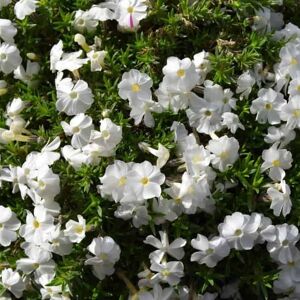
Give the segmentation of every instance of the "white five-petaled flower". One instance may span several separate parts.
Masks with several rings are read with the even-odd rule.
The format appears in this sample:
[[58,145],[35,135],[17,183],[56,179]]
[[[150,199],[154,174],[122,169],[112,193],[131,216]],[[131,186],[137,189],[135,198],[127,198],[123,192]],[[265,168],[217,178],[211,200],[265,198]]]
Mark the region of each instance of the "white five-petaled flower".
[[72,118],[69,124],[63,121],[61,122],[61,126],[62,126],[66,135],[72,136],[71,145],[75,148],[81,148],[89,143],[93,126],[93,122],[92,118],[82,113],[81,113]]
[[9,44],[5,42],[1,44],[0,45],[0,71],[4,73],[4,74],[8,74],[12,72],[21,64],[22,60],[18,48],[14,45]]
[[85,260],[85,265],[92,265],[94,274],[98,279],[102,280],[106,276],[111,276],[114,272],[114,264],[120,259],[120,255],[121,251],[119,245],[109,236],[94,238],[90,245],[88,247],[89,252],[91,252],[94,256],[89,255],[86,261]]
[[286,103],[282,94],[277,92],[270,88],[268,89],[262,88],[258,93],[258,98],[252,101],[250,109],[251,113],[257,114],[256,119],[259,123],[265,123],[267,122],[272,125],[280,123],[280,113],[282,108]]
[[81,215],[77,215],[78,221],[78,222],[71,220],[69,220],[66,224],[66,228],[64,231],[64,235],[69,238],[72,243],[79,243],[84,239],[86,231],[86,221]]
[[119,92],[119,96],[123,99],[127,100],[132,101],[132,100],[147,101],[152,99],[151,88],[153,83],[151,78],[146,74],[139,71],[135,69],[131,69],[129,72],[125,72],[122,76],[122,80],[118,85]]
[[275,185],[269,188],[268,187],[267,193],[271,199],[272,203],[271,204],[271,209],[273,209],[274,215],[278,217],[281,213],[284,217],[289,214],[291,210],[292,204],[290,197],[291,192],[289,187],[283,179],[279,184],[273,184]]
[[284,170],[291,168],[293,159],[292,160],[292,156],[291,152],[290,152],[285,149],[278,149],[278,142],[274,144],[268,149],[263,151],[262,156],[262,157],[264,161],[261,167],[261,169],[263,172],[269,169],[270,170],[269,174],[270,178],[277,181],[281,181],[285,176],[285,174]]
[[167,60],[167,65],[163,67],[164,78],[163,81],[168,87],[172,91],[189,92],[195,87],[198,82],[200,77],[196,70],[195,66],[189,58],[185,58],[181,60],[176,57],[169,57]]
[[17,33],[17,30],[9,19],[0,19],[0,38],[5,42],[12,44],[14,43],[14,37]]
[[15,4],[14,9],[15,14],[18,19],[22,20],[27,16],[35,12],[37,5],[38,1],[36,0],[20,0]]
[[4,287],[5,288],[9,290],[16,298],[21,298],[24,290],[25,290],[25,282],[17,271],[14,271],[10,268],[6,269],[3,269],[1,273],[1,282]]
[[169,241],[167,233],[163,231],[159,231],[159,233],[161,240],[160,240],[152,235],[147,236],[145,240],[144,239],[144,243],[149,244],[154,247],[158,249],[151,253],[149,257],[151,261],[151,262],[155,262],[160,263],[165,255],[167,254],[177,259],[177,260],[181,260],[184,256],[184,252],[183,248],[186,244],[186,240],[179,238],[175,239],[172,243],[169,243]]
[[56,84],[57,96],[58,99],[56,103],[56,109],[60,112],[65,112],[68,116],[76,115],[80,113],[84,113],[88,109],[89,109],[94,101],[92,92],[87,83],[83,80],[79,80],[74,84],[70,78],[64,78],[63,80],[58,80]]
[[252,214],[251,216],[243,214],[239,212],[236,212],[231,215],[226,216],[223,223],[219,224],[218,228],[220,235],[226,239],[231,248],[234,248],[238,250],[248,250],[252,249],[258,236],[258,232],[257,231],[260,225],[261,221],[261,216],[258,214]]
[[239,142],[233,137],[229,137],[225,135],[220,138],[210,140],[207,149],[214,155],[212,159],[212,165],[216,168],[220,170],[222,172],[226,170],[229,166],[233,165],[236,160],[237,160],[239,156],[238,152],[239,148]]
[[215,267],[217,263],[225,257],[229,255],[230,248],[225,238],[221,237],[214,237],[209,241],[204,235],[198,234],[196,239],[192,239],[191,243],[192,247],[198,250],[197,252],[193,253],[191,257],[191,261],[196,261],[200,264],[205,264],[211,268]]
[[1,205],[0,208],[0,244],[5,247],[9,246],[12,242],[16,240],[17,238],[16,230],[18,230],[21,224],[20,222],[17,218],[15,213],[11,211],[11,210],[8,206],[7,208]]
[[165,175],[161,173],[159,168],[152,165],[149,161],[145,161],[142,163],[137,163],[133,165],[132,170],[128,174],[128,184],[135,192],[138,199],[148,199],[161,196],[161,188],[160,186],[164,183],[165,179]]
[[300,128],[300,95],[296,95],[292,97],[291,97],[287,104],[286,104],[282,107],[281,114],[281,118],[282,120],[287,122],[286,125],[289,129]]

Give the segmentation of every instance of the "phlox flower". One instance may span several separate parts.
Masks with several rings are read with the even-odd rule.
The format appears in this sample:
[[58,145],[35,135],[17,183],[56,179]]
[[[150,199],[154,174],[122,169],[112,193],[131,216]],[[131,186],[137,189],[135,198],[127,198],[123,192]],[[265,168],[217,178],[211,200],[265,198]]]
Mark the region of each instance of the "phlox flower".
[[282,120],[287,122],[286,125],[289,129],[300,128],[300,95],[295,95],[297,96],[292,96],[288,102],[288,103],[283,106],[281,111],[281,115],[280,115]]
[[104,60],[107,54],[107,51],[98,51],[92,50],[87,53],[87,57],[89,58],[91,65],[91,71],[93,72],[100,71],[103,69],[104,65]]
[[171,262],[161,263],[161,264],[154,262],[151,265],[150,269],[155,272],[156,272],[156,274],[152,276],[151,280],[156,283],[157,282],[162,282],[167,283],[171,286],[177,285],[180,281],[180,278],[184,276],[184,266],[182,262],[176,261],[169,261]]
[[0,19],[0,38],[5,42],[12,44],[14,43],[14,37],[17,33],[17,29],[15,27],[9,19]]
[[283,179],[280,184],[276,184],[268,189],[267,192],[268,196],[270,197],[272,202],[270,208],[273,209],[273,212],[275,216],[280,216],[281,212],[284,217],[289,214],[291,210],[292,204],[290,197],[290,189],[289,187]]
[[56,265],[54,261],[50,259],[48,254],[44,251],[37,247],[31,249],[27,252],[28,258],[22,258],[16,261],[17,266],[17,270],[21,270],[25,274],[29,274],[34,273],[35,282],[44,286],[51,282],[55,276],[55,269]]
[[229,137],[225,135],[220,138],[216,139],[211,139],[207,145],[207,149],[214,155],[212,159],[212,166],[218,169],[222,172],[226,170],[229,166],[233,165],[236,160],[237,160],[239,156],[238,152],[239,148],[239,142],[233,137]]
[[21,64],[22,60],[20,53],[17,47],[14,45],[9,44],[5,42],[1,43],[3,44],[0,43],[0,71],[4,73],[4,74],[8,74],[12,72]]
[[200,251],[193,253],[191,257],[191,261],[196,261],[200,264],[205,264],[211,268],[215,267],[217,263],[225,257],[229,255],[230,251],[230,248],[225,238],[221,237],[215,237],[209,240],[204,236],[198,233],[196,239],[192,239],[191,243],[192,247]]
[[202,83],[205,79],[206,76],[211,70],[212,69],[210,60],[209,59],[209,53],[203,50],[204,51],[202,51],[198,53],[193,56],[193,62],[195,66],[197,74],[198,72],[200,76],[200,79],[198,83]]
[[137,163],[133,165],[131,170],[128,174],[127,179],[128,177],[128,184],[134,191],[136,193],[137,199],[149,199],[155,197],[159,197],[161,194],[161,188],[160,186],[164,183],[165,179],[165,175],[161,173],[159,168],[152,165],[149,161],[145,161],[142,163]]
[[278,143],[274,143],[269,149],[263,151],[262,156],[262,157],[264,161],[261,167],[261,171],[263,172],[269,169],[269,175],[271,179],[278,181],[282,180],[285,176],[285,174],[284,170],[291,168],[293,159],[292,160],[292,156],[291,152],[290,152],[285,149],[278,149]]
[[151,88],[153,84],[152,79],[146,74],[139,71],[135,69],[131,69],[129,72],[125,72],[122,76],[122,80],[118,85],[119,95],[122,99],[131,101],[133,100],[144,101],[148,101],[152,99]]
[[66,224],[66,228],[64,231],[64,235],[69,238],[72,243],[79,243],[85,238],[86,228],[86,221],[81,215],[77,215],[78,221],[78,222],[71,220],[69,220]]
[[251,105],[250,110],[252,114],[257,114],[256,119],[259,123],[265,123],[267,122],[272,125],[280,123],[280,113],[282,108],[286,103],[282,94],[277,92],[270,88],[268,89],[262,88],[264,89],[259,90],[257,99],[253,100]]
[[82,113],[85,113],[87,109],[89,109],[94,101],[92,92],[87,83],[83,80],[79,80],[74,84],[70,78],[65,78],[59,81],[58,81],[56,86],[57,94],[58,99],[56,103],[56,108],[59,112],[63,112],[70,116],[75,115]]
[[89,143],[93,126],[93,122],[92,118],[82,113],[79,114],[72,118],[69,124],[63,121],[61,122],[61,126],[62,126],[66,135],[72,136],[71,145],[75,148],[81,148]]
[[11,268],[7,268],[2,270],[1,275],[1,282],[4,288],[8,290],[17,298],[21,298],[25,289],[25,283],[23,279],[17,271],[13,271]]
[[40,65],[36,62],[32,62],[28,60],[27,59],[26,71],[22,65],[21,65],[14,70],[14,78],[22,81],[28,85],[28,86],[33,87],[37,84],[37,80],[38,79],[34,80],[40,70]]
[[238,250],[248,250],[252,249],[258,236],[258,232],[257,231],[261,222],[261,216],[258,214],[252,214],[251,216],[243,214],[239,212],[236,212],[231,215],[226,216],[223,223],[219,224],[218,229],[221,236],[226,239],[231,248],[234,248]]
[[268,133],[265,137],[264,140],[265,142],[270,144],[277,143],[277,142],[280,143],[279,146],[279,148],[281,148],[287,145],[293,140],[296,138],[296,134],[295,131],[287,127],[285,123],[283,126],[282,124],[279,128],[272,126],[268,128]]
[[298,250],[295,246],[299,239],[299,233],[298,228],[294,225],[290,225],[286,224],[276,225],[275,227],[276,231],[275,232],[275,239],[272,241],[268,241],[267,245],[267,249],[271,257],[276,260],[284,264],[292,261]]
[[168,87],[170,90],[175,91],[186,92],[190,91],[195,87],[198,82],[200,77],[196,70],[195,66],[189,58],[185,58],[182,60],[176,57],[169,57],[167,60],[167,65],[163,67],[163,74],[165,75],[163,81]]
[[160,240],[152,235],[147,236],[145,240],[144,239],[144,243],[148,244],[158,249],[151,253],[149,257],[151,261],[151,262],[155,262],[160,263],[165,255],[167,254],[174,258],[178,260],[182,259],[184,255],[184,251],[183,248],[186,244],[186,240],[181,238],[179,238],[175,239],[172,243],[169,243],[169,241],[167,233],[163,231],[159,231],[160,239]]
[[14,9],[15,14],[18,19],[23,20],[26,16],[30,15],[36,11],[38,1],[36,0],[20,0],[15,4]]
[[252,90],[252,87],[255,85],[256,81],[254,76],[251,71],[248,70],[239,76],[237,80],[237,86],[236,93],[239,94],[241,99],[244,98],[248,98]]
[[103,280],[105,276],[109,276],[113,274],[115,269],[114,268],[114,264],[120,259],[120,255],[121,251],[119,245],[109,236],[94,238],[90,245],[88,247],[88,251],[94,255],[93,257],[89,255],[86,261],[85,260],[85,265],[92,265],[93,269],[93,273],[98,279]]
[[142,0],[119,0],[117,3],[116,12],[115,10],[116,15],[116,19],[118,22],[118,24],[121,29],[130,30],[134,30],[138,28],[139,26],[139,22],[147,16],[147,8],[146,1]]
[[15,241],[17,238],[17,236],[16,232],[19,228],[21,224],[20,222],[17,218],[15,213],[11,211],[11,210],[8,206],[7,208],[1,205],[0,208],[0,244],[5,247],[10,246],[11,242]]
[[95,31],[98,24],[98,21],[94,19],[94,15],[89,11],[87,11],[77,10],[75,14],[75,18],[73,22],[73,24],[74,28],[80,32],[85,32],[83,31],[91,32]]

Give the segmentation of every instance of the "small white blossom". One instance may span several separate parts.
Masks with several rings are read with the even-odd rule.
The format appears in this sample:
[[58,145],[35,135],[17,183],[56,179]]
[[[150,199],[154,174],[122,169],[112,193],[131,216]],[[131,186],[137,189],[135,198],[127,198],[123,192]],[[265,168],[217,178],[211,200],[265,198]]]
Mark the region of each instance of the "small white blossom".
[[80,215],[77,215],[78,221],[78,222],[71,220],[69,220],[66,224],[66,228],[64,231],[64,235],[69,238],[72,243],[79,243],[85,238],[86,228],[86,222],[84,218]]

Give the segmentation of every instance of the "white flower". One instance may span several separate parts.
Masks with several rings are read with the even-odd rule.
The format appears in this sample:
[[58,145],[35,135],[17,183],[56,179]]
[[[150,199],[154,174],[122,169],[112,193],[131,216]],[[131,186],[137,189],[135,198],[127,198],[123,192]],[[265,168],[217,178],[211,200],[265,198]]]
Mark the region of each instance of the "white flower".
[[266,7],[262,7],[260,10],[256,11],[256,14],[253,19],[254,19],[254,24],[252,25],[252,29],[256,31],[259,31],[263,33],[269,32],[273,29],[280,29],[283,25],[283,15],[280,13],[275,13],[271,11],[272,10]]
[[271,209],[273,209],[274,215],[278,217],[281,213],[284,217],[289,214],[291,210],[292,204],[290,197],[290,189],[289,187],[283,179],[280,184],[276,184],[272,187],[268,188],[267,193],[271,199],[272,203],[271,204]]
[[248,70],[242,74],[241,74],[237,80],[237,86],[236,93],[239,94],[240,94],[240,98],[248,98],[248,97],[252,90],[252,88],[256,82],[255,78],[251,71]]
[[298,228],[294,225],[282,224],[280,225],[276,225],[276,229],[275,234],[276,237],[274,241],[268,241],[267,248],[272,258],[284,264],[293,261],[296,254],[298,250],[295,245],[299,239],[299,233]]
[[[300,73],[299,73],[297,77],[296,77],[292,80],[291,80],[289,85],[288,92],[290,96],[291,97],[296,95],[300,95]],[[298,70],[300,71],[300,69]]]
[[141,0],[119,0],[117,3],[116,14],[116,18],[120,27],[120,28],[128,30],[134,30],[139,27],[139,22],[147,16],[147,8],[148,8],[145,1]]
[[50,51],[50,70],[54,73],[56,70],[56,64],[60,59],[63,54],[63,44],[62,40],[59,40],[59,42],[57,44],[53,45]]
[[94,19],[94,15],[88,11],[77,10],[75,14],[75,19],[73,23],[74,28],[80,32],[84,32],[86,30],[87,32],[91,32],[95,31],[98,24],[98,21]]
[[101,280],[106,276],[111,276],[114,272],[114,264],[120,259],[120,255],[121,251],[117,243],[109,236],[94,238],[92,242],[88,247],[87,250],[96,256],[88,256],[88,258],[85,262],[85,265],[93,265],[93,272],[95,276]]
[[185,58],[182,60],[176,57],[169,57],[167,60],[167,65],[163,67],[163,73],[165,76],[163,82],[167,85],[170,90],[175,91],[186,92],[190,91],[195,87],[198,82],[200,77],[196,70],[195,66],[189,58]]
[[36,11],[38,1],[36,0],[20,0],[15,4],[14,9],[15,14],[18,19],[22,20],[27,16],[31,14]]
[[287,145],[293,140],[296,138],[296,134],[294,130],[292,130],[286,126],[286,124],[282,125],[279,128],[272,126],[268,128],[268,134],[265,136],[264,141],[271,144],[279,142],[280,144],[280,148],[281,148]]
[[[175,293],[174,294],[174,289],[171,287],[165,288],[163,289],[159,284],[155,284],[152,289],[151,291],[146,291],[143,289],[140,290],[137,295],[139,300],[169,300],[174,299]],[[130,300],[134,300],[133,296],[128,299]]]
[[281,72],[290,76],[293,78],[298,76],[299,72],[300,56],[300,50],[297,44],[292,43],[288,43],[283,47],[281,49],[279,55],[281,59],[281,61],[278,67]]
[[238,250],[248,250],[252,249],[258,236],[258,232],[257,231],[260,225],[261,221],[261,217],[259,214],[245,215],[239,212],[236,212],[231,215],[226,216],[223,223],[219,224],[218,228],[220,235],[226,239],[231,248],[234,248]]
[[38,206],[34,208],[34,215],[29,211],[27,211],[26,223],[20,227],[19,233],[27,242],[31,242],[36,244],[40,244],[49,240],[49,235],[54,229],[54,224],[53,226],[54,218],[49,214],[47,212],[42,206]]
[[158,249],[150,254],[149,258],[150,258],[151,262],[155,262],[160,263],[165,255],[168,254],[174,258],[178,260],[182,259],[184,255],[184,251],[183,248],[186,244],[186,240],[179,238],[175,239],[172,243],[169,243],[168,234],[164,231],[159,231],[159,233],[161,240],[160,240],[152,235],[147,236],[145,240],[144,239],[144,243],[148,244]]
[[10,102],[8,103],[6,109],[6,113],[9,118],[14,119],[14,118],[19,116],[19,114],[23,111],[26,106],[27,103],[20,98],[15,98]]
[[227,89],[223,90],[223,89],[220,85],[216,84],[215,84],[211,81],[208,80],[204,82],[205,89],[204,87],[204,98],[207,102],[216,104],[220,113],[229,112],[236,107],[236,100],[238,99],[233,98],[233,94],[230,89]]
[[200,133],[210,134],[221,129],[221,116],[219,112],[219,108],[217,104],[213,102],[209,102],[201,98],[197,97],[198,98],[193,98],[190,102],[190,108],[185,111],[188,117],[190,125],[195,128]]
[[77,215],[78,221],[78,222],[71,220],[69,220],[66,224],[66,228],[64,231],[64,235],[69,238],[72,243],[79,243],[85,238],[86,226],[86,222],[84,218],[80,215]]
[[87,57],[89,58],[91,65],[91,71],[93,72],[97,71],[101,71],[104,66],[104,60],[107,54],[107,51],[98,51],[92,50],[87,53]]
[[92,92],[87,83],[83,80],[79,80],[74,84],[70,78],[66,78],[59,81],[56,86],[57,94],[58,99],[56,103],[56,109],[60,112],[65,112],[68,116],[76,115],[80,113],[85,113],[87,109],[89,109],[94,101]]
[[37,78],[36,80],[33,80],[39,72],[40,68],[40,65],[36,62],[32,62],[28,60],[27,63],[26,68],[26,72],[23,66],[21,65],[17,68],[14,71],[14,78],[22,81],[28,85],[30,86],[34,86],[37,82]]
[[16,230],[18,230],[21,224],[20,222],[17,218],[15,213],[11,211],[11,210],[8,206],[7,208],[1,205],[0,208],[0,244],[5,247],[9,246],[12,242],[16,240],[17,238]]
[[296,95],[296,96],[291,97],[287,104],[286,104],[282,107],[281,114],[281,118],[283,121],[287,121],[287,123],[286,124],[289,129],[300,128],[300,95]]
[[134,119],[135,126],[136,125],[137,125],[144,121],[145,126],[152,128],[155,126],[155,122],[153,116],[152,117],[152,112],[161,113],[162,109],[160,105],[156,102],[151,100],[146,101],[132,100],[130,103],[131,110],[130,115],[130,117]]
[[8,74],[15,70],[21,63],[22,61],[19,50],[18,49],[15,45],[11,45],[7,43],[3,42],[5,43],[0,44],[0,69],[4,74]]
[[280,124],[280,113],[282,108],[286,102],[283,95],[277,92],[270,88],[268,89],[262,88],[264,89],[259,90],[257,99],[253,100],[251,105],[250,110],[252,114],[257,114],[256,119],[259,123],[265,123],[267,122],[271,124]]
[[64,231],[61,231],[60,229],[60,225],[58,225],[50,234],[49,242],[51,242],[51,252],[62,256],[70,254],[72,251],[72,244],[69,238],[70,237],[65,236]]
[[17,271],[14,271],[10,268],[6,269],[3,269],[1,273],[1,277],[2,285],[7,289],[17,298],[21,298],[24,290],[25,290],[25,285],[24,281],[20,275]]
[[271,179],[279,181],[283,179],[285,177],[285,173],[284,170],[291,168],[293,159],[292,160],[292,156],[291,152],[290,152],[285,149],[278,149],[278,143],[274,143],[269,149],[263,151],[262,156],[262,157],[264,161],[261,167],[262,172],[263,172],[269,169],[270,170],[269,175]]
[[184,276],[184,266],[182,262],[176,261],[173,261],[169,262],[160,264],[155,262],[152,263],[150,269],[155,272],[158,272],[150,279],[154,281],[152,282],[157,282],[162,281],[160,282],[165,282],[172,286],[176,285],[180,282],[180,278]]
[[12,44],[14,43],[14,37],[17,33],[17,29],[14,26],[10,20],[6,19],[0,19],[0,38],[5,42]]
[[61,122],[61,126],[62,126],[66,135],[72,136],[71,145],[75,148],[81,148],[89,143],[93,126],[93,122],[92,118],[82,113],[79,114],[72,118],[69,124],[63,121]]
[[122,127],[117,125],[110,120],[112,119],[106,118],[100,121],[100,131],[101,132],[93,130],[91,138],[91,142],[95,143],[101,147],[101,156],[106,156],[106,157],[114,155],[116,146],[119,144],[122,139]]
[[126,187],[127,183],[127,176],[130,169],[130,165],[122,161],[116,160],[115,159],[114,164],[110,165],[106,168],[104,176],[100,177],[101,184],[98,188],[98,192],[101,193],[102,197],[111,196],[115,202],[119,202],[124,196],[124,191]]
[[128,174],[128,184],[135,192],[138,198],[136,199],[149,199],[155,197],[159,197],[161,194],[161,188],[160,186],[164,183],[165,179],[165,175],[161,173],[159,168],[152,165],[149,161],[145,161],[142,163],[137,163],[133,165],[132,170]]
[[235,114],[230,112],[224,112],[222,115],[222,125],[227,127],[231,132],[231,133],[235,134],[236,130],[239,128],[243,130],[245,130],[245,128],[241,122],[240,121],[238,115]]
[[44,286],[51,282],[55,276],[55,269],[56,265],[54,261],[50,259],[49,254],[40,248],[35,247],[27,251],[28,258],[23,258],[16,261],[17,266],[17,270],[21,270],[25,274],[29,274],[34,272],[34,276],[35,282]]
[[65,298],[62,294],[63,290],[61,285],[55,286],[50,286],[48,285],[40,289],[40,292],[43,300],[45,299],[58,300],[68,300],[68,298]]
[[226,170],[229,166],[233,165],[236,160],[237,160],[239,156],[238,152],[239,148],[239,144],[237,140],[233,137],[227,138],[229,137],[225,135],[220,138],[210,140],[208,145],[207,148],[210,152],[214,154],[214,156],[212,159],[212,166],[218,169],[222,172]]
[[153,84],[152,79],[146,74],[139,71],[135,69],[131,69],[129,72],[125,72],[122,76],[122,80],[118,85],[119,95],[122,99],[131,101],[133,100],[144,101],[148,101],[152,99],[151,88]]
[[144,151],[148,152],[157,157],[156,167],[162,168],[167,162],[170,156],[169,150],[161,144],[159,142],[158,147],[158,149],[151,148],[150,145],[144,142],[140,142],[139,145],[140,149],[144,150]]
[[229,255],[230,251],[230,248],[225,238],[221,237],[215,237],[209,240],[204,236],[198,233],[196,239],[192,239],[191,243],[192,247],[200,251],[193,253],[191,257],[191,261],[196,261],[200,264],[205,264],[211,268],[215,267],[217,263],[225,257]]
[[34,189],[34,191],[37,195],[46,200],[52,200],[56,197],[55,196],[59,194],[60,190],[60,179],[58,175],[53,173],[53,172],[47,165],[43,165],[41,168],[36,171],[35,176],[36,174],[36,179],[32,180],[29,181],[29,186]]
[[153,215],[152,217],[154,224],[158,225],[166,223],[167,221],[172,222],[178,218],[177,214],[172,210],[172,202],[167,199],[160,197],[158,199],[154,198],[152,201],[152,207]]
[[61,150],[63,156],[73,168],[77,170],[78,169],[82,166],[82,164],[86,163],[87,158],[85,154],[83,153],[81,149],[74,149],[72,146],[68,145],[66,146],[64,146]]
[[198,53],[193,56],[193,62],[195,66],[196,70],[196,72],[200,74],[200,81],[197,83],[202,83],[205,79],[206,76],[211,70],[212,69],[210,60],[209,59],[209,53],[203,50],[204,51],[202,51]]

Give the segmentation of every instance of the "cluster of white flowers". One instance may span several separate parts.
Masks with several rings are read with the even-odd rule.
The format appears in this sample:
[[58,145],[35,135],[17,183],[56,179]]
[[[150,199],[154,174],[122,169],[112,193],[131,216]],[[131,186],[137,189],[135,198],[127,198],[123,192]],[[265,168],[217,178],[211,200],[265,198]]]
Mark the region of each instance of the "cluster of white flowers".
[[147,1],[143,0],[106,0],[105,2],[92,6],[89,10],[85,11],[79,10],[75,12],[74,28],[80,32],[85,32],[83,31],[91,32],[95,31],[98,25],[99,21],[101,22],[109,20],[116,20],[118,23],[118,27],[120,30],[133,31],[137,30],[139,27],[139,22],[147,16],[147,12],[148,6]]

